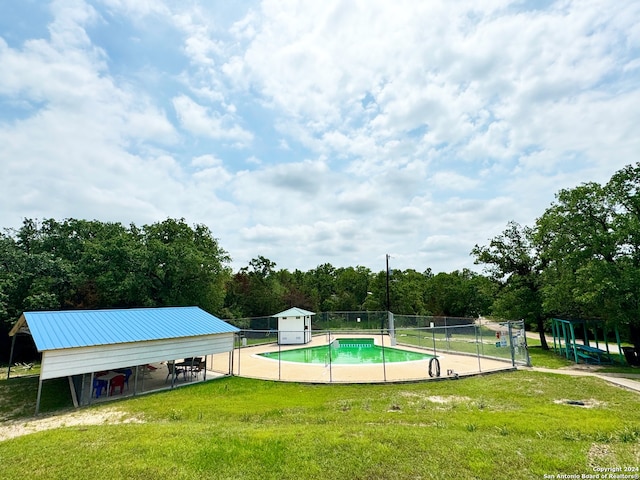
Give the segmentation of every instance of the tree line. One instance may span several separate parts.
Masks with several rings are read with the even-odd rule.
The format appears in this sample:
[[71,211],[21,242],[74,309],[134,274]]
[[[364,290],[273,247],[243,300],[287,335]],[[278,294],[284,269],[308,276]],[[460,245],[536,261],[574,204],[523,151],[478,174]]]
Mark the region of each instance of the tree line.
[[640,163],[617,171],[605,186],[592,182],[559,192],[550,207],[530,227],[509,222],[503,232],[484,245],[476,245],[471,252],[476,264],[485,266],[483,275],[467,269],[435,274],[430,270],[395,270],[389,273],[389,302],[387,306],[387,271],[374,272],[365,267],[334,267],[328,262],[308,271],[277,269],[277,264],[260,255],[234,273],[229,265],[232,260],[206,225],[188,225],[184,219],[171,219],[143,226],[84,220],[25,219],[19,229],[6,229],[0,235],[0,340],[6,347],[8,330],[24,311],[196,305],[220,317],[228,319],[271,315],[295,305],[312,311],[390,310],[397,314],[465,317],[492,316],[507,319],[523,319],[535,330],[543,332],[550,317],[599,319],[620,327],[623,334],[640,348],[639,296],[640,292]]
[[[0,348],[2,359],[8,357],[8,331],[24,311],[175,306],[196,305],[221,318],[234,319],[272,315],[293,306],[315,311],[386,310],[386,271],[374,273],[366,267],[337,268],[327,263],[309,271],[277,269],[274,262],[262,256],[252,259],[247,266],[234,273],[230,266],[231,259],[206,225],[189,226],[184,219],[171,219],[145,226],[74,219],[25,220],[19,229],[6,229],[0,235]],[[491,305],[493,283],[489,278],[467,270],[450,274],[396,270],[391,273],[390,291],[391,309],[396,313],[420,315],[475,316],[487,310]]]

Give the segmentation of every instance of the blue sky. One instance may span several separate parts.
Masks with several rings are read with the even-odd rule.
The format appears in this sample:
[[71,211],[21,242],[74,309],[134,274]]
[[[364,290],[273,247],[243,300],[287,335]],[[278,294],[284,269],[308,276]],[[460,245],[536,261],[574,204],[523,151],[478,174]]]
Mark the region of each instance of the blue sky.
[[308,270],[324,263],[384,270],[385,254],[390,254],[393,268],[442,271],[477,268],[469,254],[475,244],[485,245],[512,220],[531,226],[552,202],[557,191],[591,181],[606,182],[615,171],[640,159],[640,3],[635,1],[481,2],[417,1],[267,1],[260,2],[128,0],[2,2],[0,18],[0,227],[19,227],[23,218],[86,218],[143,225],[173,217],[207,225],[232,257],[236,270],[260,254],[276,262],[278,268]]

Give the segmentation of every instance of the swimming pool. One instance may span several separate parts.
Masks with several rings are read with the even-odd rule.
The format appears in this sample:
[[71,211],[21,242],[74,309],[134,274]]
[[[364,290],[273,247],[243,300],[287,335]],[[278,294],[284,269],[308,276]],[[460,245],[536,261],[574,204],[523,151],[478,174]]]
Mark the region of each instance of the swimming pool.
[[425,360],[432,359],[433,355],[397,349],[390,347],[381,347],[375,344],[373,339],[366,339],[346,338],[344,339],[337,339],[327,345],[264,353],[258,354],[264,357],[277,360],[309,364],[325,364],[348,365],[371,364],[392,363]]

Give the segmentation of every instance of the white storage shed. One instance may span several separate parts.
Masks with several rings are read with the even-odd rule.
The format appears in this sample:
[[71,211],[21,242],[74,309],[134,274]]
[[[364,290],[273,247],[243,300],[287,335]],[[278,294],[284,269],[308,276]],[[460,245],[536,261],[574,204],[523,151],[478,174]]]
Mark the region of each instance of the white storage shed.
[[226,352],[232,355],[237,328],[197,307],[164,307],[152,308],[29,312],[24,312],[10,333],[11,337],[21,333],[30,333],[38,350],[42,355],[36,414],[38,410],[43,380],[69,376],[74,403],[82,405],[90,402],[94,372],[137,366],[181,358],[211,355]]
[[282,345],[293,344],[305,344],[311,342],[311,317],[316,313],[294,307],[272,316],[278,319],[278,343]]

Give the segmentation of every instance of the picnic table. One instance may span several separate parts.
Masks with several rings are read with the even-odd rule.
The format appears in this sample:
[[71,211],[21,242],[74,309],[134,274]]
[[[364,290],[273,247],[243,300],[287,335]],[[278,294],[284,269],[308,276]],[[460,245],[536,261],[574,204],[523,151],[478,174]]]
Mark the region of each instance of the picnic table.
[[575,347],[577,351],[578,357],[582,359],[586,363],[594,363],[598,364],[607,363],[612,363],[609,353],[601,349],[585,345],[576,345]]
[[204,369],[204,363],[202,358],[196,357],[191,358],[186,358],[182,361],[175,364],[176,366],[181,368],[185,370],[185,373],[189,372],[191,379],[197,377],[200,371]]

